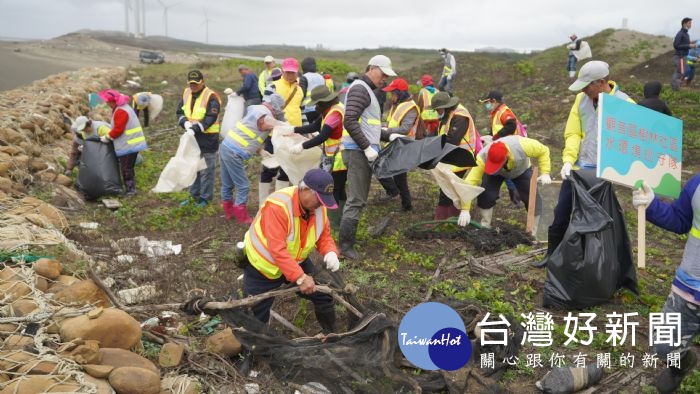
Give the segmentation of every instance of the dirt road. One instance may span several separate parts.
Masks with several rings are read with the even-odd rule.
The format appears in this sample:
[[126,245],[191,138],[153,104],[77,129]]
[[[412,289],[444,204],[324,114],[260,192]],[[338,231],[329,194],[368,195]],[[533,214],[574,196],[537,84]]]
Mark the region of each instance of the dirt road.
[[9,42],[0,42],[0,68],[4,77],[0,79],[0,91],[13,89],[60,72],[77,69],[80,68],[80,63],[64,59],[63,60],[46,58],[25,52],[23,52],[20,45]]

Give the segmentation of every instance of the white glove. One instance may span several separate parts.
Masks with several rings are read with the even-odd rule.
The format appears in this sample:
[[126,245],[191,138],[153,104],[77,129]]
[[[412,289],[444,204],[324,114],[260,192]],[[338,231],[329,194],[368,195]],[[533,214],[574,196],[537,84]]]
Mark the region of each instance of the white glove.
[[188,121],[185,121],[183,125],[186,130],[189,129],[191,129],[192,125],[192,122]]
[[108,143],[112,140],[111,139],[109,136],[105,135],[100,138],[100,141],[104,143]]
[[326,264],[326,269],[327,269],[332,272],[336,272],[339,268],[340,267],[340,263],[337,254],[334,252],[328,252],[324,257],[324,261]]
[[83,145],[79,145],[78,147],[78,151],[81,152],[83,151]]
[[187,128],[185,134],[186,134],[190,136],[195,136],[195,132],[191,128]]
[[295,154],[299,154],[304,150],[303,143],[300,143],[296,144],[290,148],[290,153]]
[[560,175],[561,175],[562,180],[565,180],[570,176],[573,165],[571,163],[565,162],[562,167]]
[[375,160],[377,159],[378,155],[377,151],[376,151],[370,146],[364,150],[364,153],[368,161],[371,163]]
[[643,206],[648,207],[655,198],[655,194],[652,188],[645,182],[642,183],[642,189],[635,189],[633,192],[632,202],[635,207]]
[[470,223],[471,221],[470,211],[468,210],[461,210],[457,223],[459,226],[464,227]]
[[393,141],[398,138],[402,138],[406,137],[405,135],[397,133],[392,133],[391,135],[390,133],[389,140],[390,142]]
[[544,174],[540,176],[536,179],[543,185],[547,185],[551,184],[552,180],[550,175],[548,174]]
[[224,90],[224,94],[229,95],[231,95],[235,92],[229,87]]

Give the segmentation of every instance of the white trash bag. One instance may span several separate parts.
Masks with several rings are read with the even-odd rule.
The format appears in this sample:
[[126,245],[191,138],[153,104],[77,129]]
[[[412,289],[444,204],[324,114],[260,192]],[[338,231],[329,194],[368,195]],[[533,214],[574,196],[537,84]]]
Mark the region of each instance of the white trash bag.
[[241,120],[243,116],[244,112],[244,98],[233,94],[228,95],[227,103],[225,109],[223,118],[221,123],[220,134],[223,137],[225,137],[226,133],[234,128],[237,122]]
[[156,94],[151,94],[150,101],[148,105],[149,117],[149,121],[154,121],[158,116],[161,112],[163,108],[163,96]]
[[160,176],[156,186],[151,190],[156,193],[164,193],[181,191],[194,183],[198,171],[202,170],[207,168],[206,163],[201,156],[201,152],[194,136],[183,133],[175,156],[171,158],[165,167]]
[[285,172],[288,176],[291,184],[296,185],[301,181],[308,170],[315,168],[319,168],[321,155],[321,151],[320,145],[309,149],[305,149],[299,154],[292,154],[290,150],[295,144],[309,140],[300,134],[284,135],[290,133],[290,126],[278,126],[273,129],[271,133],[271,139],[274,150],[274,157],[279,165]]
[[430,171],[443,193],[450,198],[457,209],[461,209],[465,202],[470,202],[485,190],[484,188],[467,184],[464,179],[460,178],[452,172],[452,166],[444,163],[438,163],[437,167],[430,170]]

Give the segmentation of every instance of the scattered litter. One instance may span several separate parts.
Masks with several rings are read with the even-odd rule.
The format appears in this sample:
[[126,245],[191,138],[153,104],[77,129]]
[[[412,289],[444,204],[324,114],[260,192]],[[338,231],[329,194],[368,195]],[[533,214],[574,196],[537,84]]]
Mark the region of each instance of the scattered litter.
[[260,372],[255,370],[250,370],[249,374],[247,375],[251,378],[257,378]]
[[237,280],[239,281],[243,280],[244,276],[244,274],[240,274],[242,275],[238,276]]
[[295,390],[295,394],[299,393],[300,394],[330,394],[332,393],[327,387],[322,384],[318,382],[310,382],[301,386],[300,390]]
[[593,362],[584,368],[576,368],[572,367],[564,368],[555,368],[545,374],[542,380],[536,382],[536,387],[546,393],[572,393],[581,390],[597,383],[602,377],[603,373],[603,369],[597,367]]
[[133,80],[128,80],[124,83],[129,87],[139,88],[140,86],[141,85],[137,82]]
[[181,253],[182,249],[182,245],[180,244],[173,245],[172,241],[152,241],[143,236],[131,238],[124,238],[117,241],[118,246],[124,249],[134,251],[138,250],[138,252],[152,258],[170,255],[177,255]]
[[256,383],[246,383],[244,386],[244,387],[246,394],[258,394],[260,391],[259,385]]
[[161,80],[161,85],[165,86],[166,84],[167,86],[168,82],[167,80],[163,80],[162,82]]
[[155,286],[151,285],[146,285],[138,287],[129,289],[121,290],[118,293],[119,298],[127,305],[135,304],[146,301],[153,298],[159,294]]
[[158,326],[159,322],[159,318],[157,317],[151,317],[143,322],[142,324],[141,322],[141,328],[147,330],[153,329],[154,328]]
[[99,223],[93,222],[82,222],[78,224],[81,228],[90,229],[96,229],[99,227]]
[[110,288],[115,285],[116,281],[112,278],[110,277],[108,277],[103,280],[102,281],[105,287]]
[[121,204],[118,200],[114,199],[102,199],[102,202],[106,208],[114,210],[121,208]]
[[122,263],[133,263],[135,259],[134,256],[130,255],[117,255],[116,258],[117,262]]

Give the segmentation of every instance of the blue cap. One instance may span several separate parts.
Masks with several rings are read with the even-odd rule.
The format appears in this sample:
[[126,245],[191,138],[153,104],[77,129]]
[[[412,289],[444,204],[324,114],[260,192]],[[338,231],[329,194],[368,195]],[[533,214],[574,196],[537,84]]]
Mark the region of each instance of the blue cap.
[[330,173],[321,169],[310,169],[305,175],[303,179],[304,184],[313,190],[314,190],[320,202],[329,209],[337,209],[337,204],[333,196],[334,186],[333,179]]

